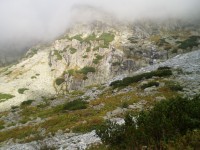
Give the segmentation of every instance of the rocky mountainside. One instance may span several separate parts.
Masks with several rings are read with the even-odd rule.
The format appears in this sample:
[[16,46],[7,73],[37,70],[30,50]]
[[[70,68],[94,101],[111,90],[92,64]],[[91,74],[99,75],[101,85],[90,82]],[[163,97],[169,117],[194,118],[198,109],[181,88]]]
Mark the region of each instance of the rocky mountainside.
[[[159,68],[172,68],[173,76],[154,77],[149,79],[144,79],[135,84],[130,85],[126,87],[117,89],[109,88],[104,83],[103,87],[97,87],[93,86],[82,91],[84,93],[69,94],[64,98],[67,99],[81,98],[85,100],[86,96],[90,106],[84,111],[79,112],[81,113],[87,113],[95,111],[99,113],[100,116],[94,115],[101,118],[108,119],[119,124],[124,124],[123,116],[126,112],[135,111],[135,112],[151,108],[156,102],[180,95],[192,97],[196,95],[200,92],[200,67],[200,50],[199,50],[185,54],[182,54],[175,57],[164,62],[142,68],[130,76],[144,75],[146,73],[151,73]],[[100,139],[90,125],[96,126],[102,122],[95,117],[94,121],[91,117],[89,121],[86,114],[83,115],[85,121],[80,121],[80,125],[76,125],[71,128],[62,128],[66,130],[64,132],[59,126],[59,130],[53,134],[48,131],[51,126],[49,120],[53,119],[48,117],[54,116],[54,113],[58,113],[55,105],[60,107],[63,100],[62,98],[55,98],[42,106],[43,111],[40,109],[41,105],[37,105],[37,114],[34,110],[35,105],[33,102],[30,107],[21,105],[20,109],[18,108],[13,108],[12,112],[1,113],[1,120],[4,120],[6,128],[2,129],[0,134],[7,133],[14,131],[18,128],[25,129],[30,126],[36,127],[39,132],[35,135],[33,131],[24,139],[15,139],[17,140],[11,139],[3,143],[3,147],[0,149],[5,150],[18,149],[16,150],[26,149],[37,150],[45,148],[73,150],[80,149],[85,149],[89,146],[101,143]],[[143,88],[143,86],[149,83],[156,82],[160,84],[157,86],[152,86]],[[30,112],[26,110],[26,107],[39,116],[36,120],[32,119],[37,116],[31,116]],[[46,127],[37,127],[39,123],[41,126],[46,122],[50,125]],[[24,113],[28,113],[28,117],[33,117],[26,120],[23,115]],[[57,125],[55,118],[52,120],[55,126]],[[32,142],[21,144],[25,141],[31,140]],[[71,112],[71,115],[77,115],[77,112]],[[90,128],[91,132],[84,132],[89,130],[86,128]],[[90,117],[95,114],[89,114]],[[39,117],[45,117],[43,120]],[[56,105],[55,101],[59,102]],[[85,124],[90,124],[89,127]],[[19,138],[19,135],[14,135]],[[63,111],[60,115],[63,115]],[[20,134],[19,130],[17,133]],[[66,115],[65,111],[64,115]]]
[[35,46],[28,51],[25,58],[15,65],[0,68],[0,141],[3,149],[40,149],[44,148],[65,149],[85,149],[89,144],[100,143],[100,139],[96,135],[94,130],[103,122],[108,119],[122,123],[124,114],[129,111],[138,111],[151,109],[156,102],[180,95],[187,96],[193,96],[199,93],[200,65],[200,50],[200,27],[197,25],[177,20],[169,20],[157,22],[151,21],[140,21],[132,23],[123,23],[106,16],[103,21],[101,16],[98,20],[81,23],[72,24],[72,27],[67,30],[66,33],[50,44]]
[[5,67],[0,70],[0,92],[12,97],[8,100],[2,98],[0,106],[1,111],[9,108],[13,105],[18,105],[23,101],[30,99],[37,100],[41,100],[41,97],[52,97],[52,95],[66,94],[68,91],[79,90],[92,85],[99,85],[107,82],[120,75],[127,75],[132,73],[143,67],[163,61],[182,53],[186,53],[192,50],[198,49],[199,45],[199,26],[188,24],[177,20],[173,20],[157,23],[150,21],[143,21],[135,23],[128,23],[124,24],[112,19],[107,19],[106,22],[101,20],[83,23],[76,23],[66,32],[67,33],[51,44],[33,47],[27,53],[26,57],[19,63],[10,67]]

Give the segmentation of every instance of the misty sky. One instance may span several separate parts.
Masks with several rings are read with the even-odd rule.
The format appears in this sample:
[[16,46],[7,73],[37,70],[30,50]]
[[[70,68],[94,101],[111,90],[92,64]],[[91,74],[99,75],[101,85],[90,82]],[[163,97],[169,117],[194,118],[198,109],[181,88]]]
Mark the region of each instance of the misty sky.
[[50,40],[61,34],[65,31],[69,24],[74,18],[71,17],[73,8],[78,5],[88,5],[93,6],[106,11],[113,14],[120,19],[125,19],[133,21],[136,19],[145,18],[165,18],[170,17],[187,18],[196,17],[198,18],[200,13],[199,8],[200,4],[200,0],[0,0],[0,56],[2,51],[9,50],[18,50],[22,49],[27,46],[33,42]]

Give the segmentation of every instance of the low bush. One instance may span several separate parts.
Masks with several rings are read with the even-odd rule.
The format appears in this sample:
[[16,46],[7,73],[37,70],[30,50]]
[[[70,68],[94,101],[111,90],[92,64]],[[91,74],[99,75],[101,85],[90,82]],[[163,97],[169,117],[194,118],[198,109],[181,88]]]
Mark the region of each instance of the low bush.
[[73,54],[77,52],[77,49],[71,47],[70,49],[70,53]]
[[124,108],[128,108],[129,104],[126,102],[122,103],[122,106],[120,107]]
[[93,34],[87,36],[84,40],[84,41],[89,43],[91,41],[95,41],[96,40],[96,36],[94,32]]
[[83,42],[82,35],[80,34],[78,35],[76,35],[70,38],[71,40],[74,39],[79,40],[77,41]]
[[93,51],[95,51],[99,50],[100,46],[98,46],[94,48],[93,47]]
[[189,150],[199,150],[200,148],[200,130],[193,130],[195,131],[191,131],[187,132],[187,134],[183,136],[181,136],[174,141],[176,142],[172,142],[166,145],[167,149],[182,150],[186,149]]
[[71,91],[69,94],[73,96],[80,96],[84,95],[84,92],[80,90],[74,90],[76,91]]
[[18,93],[23,94],[24,94],[25,91],[30,90],[27,88],[20,88],[19,90],[18,88]]
[[63,110],[75,110],[86,109],[87,107],[88,102],[87,104],[87,102],[80,100],[82,99],[78,99],[67,103],[63,105]]
[[36,53],[37,55],[38,50],[34,48],[30,49],[26,55],[26,58],[30,58],[34,56]]
[[31,105],[34,100],[26,100],[28,101],[23,101],[20,106],[22,107]]
[[55,82],[57,86],[58,84],[58,86],[65,82],[65,79],[63,78],[57,78]]
[[96,55],[96,57],[93,61],[94,64],[98,64],[101,59],[103,59],[103,56],[99,55]]
[[[156,104],[152,110],[146,111],[141,112],[137,115],[132,116],[131,114],[127,114],[125,118],[125,124],[121,125],[112,122],[108,122],[101,126],[100,130],[97,130],[97,134],[101,139],[104,144],[109,145],[111,149],[140,149],[145,146],[149,149],[166,149],[166,145],[170,143],[175,141],[180,136],[185,136],[188,132],[200,129],[200,95],[190,100],[186,98],[178,97],[173,99],[162,101]],[[194,141],[199,139],[198,134],[196,138],[194,135]],[[195,147],[190,143],[191,148],[194,149]],[[187,144],[187,140],[184,146],[187,147],[188,143]]]
[[179,42],[181,44],[177,47],[182,49],[193,48],[194,46],[198,46],[199,45],[198,40],[199,38],[200,40],[200,36],[192,36],[187,39],[187,40]]
[[127,39],[132,43],[137,43],[137,39],[135,37],[131,37]]
[[57,60],[62,60],[62,57],[58,50],[54,50],[54,54],[57,58]]
[[116,62],[112,63],[112,66],[120,66],[121,63],[119,62]]
[[100,60],[104,57],[100,55],[96,55],[96,59]]
[[0,130],[4,129],[5,128],[4,125],[5,124],[4,121],[0,120]]
[[131,77],[127,77],[122,80],[118,80],[111,83],[110,86],[112,86],[114,88],[122,87],[127,86],[133,83],[138,82],[144,79],[149,79],[153,77],[153,76],[158,77],[164,77],[172,75],[172,71],[169,69],[161,69],[154,71],[141,74]]
[[160,39],[157,43],[158,46],[170,45],[169,44],[166,40],[167,39],[162,38],[164,39]]
[[1,125],[0,126],[0,130],[4,129],[5,127]]
[[37,79],[37,77],[36,76],[32,76],[31,79]]
[[90,52],[91,51],[91,47],[88,47],[86,50],[86,52]]
[[155,86],[158,87],[159,85],[159,83],[154,81],[150,81],[152,82],[148,82],[147,84],[143,84],[141,87],[141,89],[145,89],[149,87]]
[[172,51],[172,54],[174,54],[178,53],[178,49],[174,48]]
[[83,55],[82,58],[88,58],[88,55]]
[[71,69],[66,72],[70,75],[68,76],[73,76],[75,74],[75,70],[73,69]]
[[86,75],[90,72],[94,73],[96,71],[94,67],[85,66],[85,67],[78,71],[78,73],[82,73],[82,74]]
[[94,64],[98,64],[100,62],[96,59],[94,59],[93,62]]
[[179,83],[175,82],[174,82],[170,81],[172,82],[167,82],[166,85],[171,91],[182,91],[183,89],[183,88]]
[[115,37],[113,34],[109,33],[102,33],[98,39],[99,40],[103,40],[104,42],[104,44],[106,47],[110,44],[109,43],[113,41]]
[[94,67],[84,66],[86,67],[81,68],[83,69],[77,70],[72,69],[68,70],[67,74],[68,72],[69,76],[73,76],[77,78],[85,80],[88,79],[87,75],[88,73],[92,73],[96,72],[96,69]]
[[161,67],[160,67],[156,70],[167,70],[171,69],[171,67],[165,66]]
[[12,72],[13,71],[9,71],[4,75],[10,75]]
[[18,109],[20,107],[18,106],[11,106],[11,109],[15,110],[13,109]]
[[47,145],[45,142],[41,144],[40,150],[56,150],[56,146],[52,145],[51,146]]

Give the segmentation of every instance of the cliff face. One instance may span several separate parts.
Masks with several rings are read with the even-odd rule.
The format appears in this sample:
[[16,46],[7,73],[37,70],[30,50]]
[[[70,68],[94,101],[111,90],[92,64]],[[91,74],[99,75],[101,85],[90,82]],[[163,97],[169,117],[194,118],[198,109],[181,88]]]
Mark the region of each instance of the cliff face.
[[[14,97],[1,103],[2,109],[6,109],[13,105],[18,105],[23,101],[29,99],[39,99],[42,97],[50,97],[56,94],[64,94],[72,90],[80,90],[87,86],[107,83],[114,78],[121,78],[134,72],[143,67],[163,61],[178,54],[197,49],[199,46],[199,38],[200,32],[198,27],[173,20],[160,23],[149,22],[127,23],[120,23],[114,20],[107,19],[106,21],[96,21],[88,23],[75,24],[61,37],[50,45],[34,47],[28,51],[26,57],[19,63],[11,67],[7,67],[0,70],[0,92],[13,95]],[[26,89],[23,94],[19,93],[19,89]]]
[[179,22],[173,21],[168,24],[163,23],[159,25],[151,22],[142,22],[134,24],[122,24],[109,21],[105,23],[103,22],[97,21],[90,24],[82,24],[76,25],[67,32],[64,37],[54,42],[52,49],[49,55],[49,63],[55,76],[65,80],[64,84],[58,84],[67,87],[61,87],[70,90],[77,90],[93,84],[99,84],[107,82],[117,76],[129,74],[143,67],[165,60],[178,54],[186,52],[191,48],[197,49],[199,44],[196,43],[196,48],[188,46],[180,48],[180,41],[188,40],[194,35],[199,35],[199,31],[186,26]]

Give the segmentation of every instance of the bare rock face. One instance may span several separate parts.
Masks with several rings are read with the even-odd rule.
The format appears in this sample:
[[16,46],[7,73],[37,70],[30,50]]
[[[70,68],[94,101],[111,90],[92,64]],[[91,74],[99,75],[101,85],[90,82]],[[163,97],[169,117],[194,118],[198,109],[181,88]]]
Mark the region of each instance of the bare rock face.
[[[76,25],[72,28],[69,31],[62,39],[56,41],[52,46],[52,51],[49,59],[50,59],[51,68],[55,71],[52,72],[58,77],[57,70],[65,80],[66,90],[78,90],[90,85],[95,84],[100,84],[105,83],[115,77],[119,75],[125,74],[127,75],[141,68],[161,61],[167,59],[168,55],[168,51],[162,50],[162,46],[159,46],[155,44],[154,40],[160,40],[164,43],[159,44],[168,43],[160,37],[154,37],[154,32],[151,31],[157,29],[153,28],[150,28],[151,25],[141,26],[141,24],[137,24],[132,26],[125,24],[114,25],[113,27],[109,21],[105,23],[96,21],[92,25],[88,24]],[[91,67],[96,70],[92,72],[89,71],[85,74],[81,73],[81,69],[86,67]],[[160,31],[156,31],[156,34],[160,33]],[[154,23],[153,26],[157,27]]]

